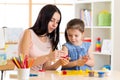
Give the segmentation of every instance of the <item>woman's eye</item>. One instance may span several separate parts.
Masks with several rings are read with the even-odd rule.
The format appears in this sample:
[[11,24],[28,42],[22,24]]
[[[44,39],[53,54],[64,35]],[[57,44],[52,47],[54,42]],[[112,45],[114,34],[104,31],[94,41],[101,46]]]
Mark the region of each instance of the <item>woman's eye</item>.
[[55,22],[58,24],[60,22]]
[[54,20],[49,20],[52,22],[54,22]]

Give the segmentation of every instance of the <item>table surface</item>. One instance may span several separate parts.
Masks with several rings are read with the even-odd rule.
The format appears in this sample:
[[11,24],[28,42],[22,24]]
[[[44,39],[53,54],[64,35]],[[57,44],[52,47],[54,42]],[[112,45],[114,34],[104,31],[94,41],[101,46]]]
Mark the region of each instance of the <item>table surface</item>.
[[[120,72],[118,71],[111,71],[111,74],[109,76],[105,76],[101,78],[97,77],[99,76],[90,77],[87,75],[80,75],[72,73],[73,74],[64,75],[63,76],[62,71],[56,72],[58,71],[51,71],[37,72],[33,71],[30,73],[36,74],[39,76],[30,77],[30,79],[28,80],[120,80]],[[17,80],[17,71],[6,71],[4,74],[4,80]]]

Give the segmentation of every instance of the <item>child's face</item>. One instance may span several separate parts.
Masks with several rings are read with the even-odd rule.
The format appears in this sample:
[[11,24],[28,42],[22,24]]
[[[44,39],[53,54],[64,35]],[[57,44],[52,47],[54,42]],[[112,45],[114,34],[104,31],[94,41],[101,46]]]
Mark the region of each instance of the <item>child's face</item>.
[[82,41],[83,36],[83,32],[82,34],[78,29],[68,29],[67,31],[67,35],[69,36],[67,36],[70,42],[75,45],[80,45]]

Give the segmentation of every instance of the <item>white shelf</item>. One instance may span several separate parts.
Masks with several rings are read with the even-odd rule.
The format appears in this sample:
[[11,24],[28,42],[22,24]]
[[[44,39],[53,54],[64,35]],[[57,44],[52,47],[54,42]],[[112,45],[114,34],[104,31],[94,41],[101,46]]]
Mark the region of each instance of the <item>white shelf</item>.
[[98,55],[104,55],[102,56],[106,55],[111,56],[111,53],[105,53],[97,52],[93,52],[93,54]]
[[91,28],[99,28],[97,29],[102,28],[106,28],[111,29],[112,26],[94,26]]
[[77,4],[82,3],[86,3],[99,2],[111,2],[113,0],[77,0],[76,2]]
[[[101,39],[101,46],[103,42],[103,40],[108,39],[112,41],[113,44],[113,31],[112,33],[113,28],[112,19],[111,22],[111,26],[98,26],[98,16],[100,12],[101,14],[101,11],[105,10],[109,12],[109,13],[113,14],[112,0],[77,0],[75,3],[75,17],[80,18],[81,18],[82,14],[81,16],[81,10],[89,10],[91,13],[91,17],[90,15],[91,19],[91,24],[90,26],[88,25],[85,26],[85,37],[87,37],[91,38],[93,46],[94,51],[95,51],[96,42],[98,37],[102,38]],[[95,63],[96,61],[95,65],[96,64],[94,68],[95,69],[100,69],[105,65],[110,65],[112,67],[111,61],[112,61],[113,52],[109,53],[102,53],[98,52],[93,52],[93,53],[95,56]],[[111,18],[113,18],[112,14],[111,16]],[[85,23],[87,22],[85,21],[84,21]]]

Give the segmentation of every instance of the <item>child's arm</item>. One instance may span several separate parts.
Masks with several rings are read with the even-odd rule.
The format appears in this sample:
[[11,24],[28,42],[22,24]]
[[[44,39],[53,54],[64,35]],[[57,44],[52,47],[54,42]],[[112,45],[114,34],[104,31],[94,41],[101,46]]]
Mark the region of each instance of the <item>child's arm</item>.
[[[77,66],[83,66],[85,63],[86,62],[82,59],[77,59],[79,60],[72,61],[67,64],[68,65],[63,65],[63,68],[67,68]],[[63,52],[64,50],[66,54],[68,54],[68,50],[66,46],[63,46],[62,48]]]
[[68,65],[63,65],[63,68],[68,68],[78,66],[83,66],[85,63],[86,62],[82,59],[77,59],[79,60],[72,61],[67,64]]
[[94,55],[92,54],[93,50],[91,45],[88,51],[88,55],[89,57],[86,63],[85,64],[92,67],[92,65],[93,67],[95,63],[94,60]]

